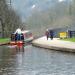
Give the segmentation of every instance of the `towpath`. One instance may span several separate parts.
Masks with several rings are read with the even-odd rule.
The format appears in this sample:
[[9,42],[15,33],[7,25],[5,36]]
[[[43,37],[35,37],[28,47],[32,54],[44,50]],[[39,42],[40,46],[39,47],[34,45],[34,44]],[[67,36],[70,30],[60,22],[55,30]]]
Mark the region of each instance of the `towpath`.
[[33,41],[32,44],[35,46],[46,48],[51,49],[63,51],[75,52],[75,43],[73,42],[65,41],[58,39],[60,38],[54,38],[52,41],[49,37],[48,41],[45,36],[43,37],[42,37]]

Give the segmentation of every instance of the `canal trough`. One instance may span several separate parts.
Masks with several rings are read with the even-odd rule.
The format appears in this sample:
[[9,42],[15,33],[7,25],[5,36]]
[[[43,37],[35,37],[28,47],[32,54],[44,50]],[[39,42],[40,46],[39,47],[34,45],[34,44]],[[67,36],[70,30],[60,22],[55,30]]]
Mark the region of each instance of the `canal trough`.
[[65,41],[58,39],[60,38],[54,38],[52,41],[49,37],[48,41],[45,36],[40,38],[39,38],[33,41],[32,40],[32,44],[33,46],[45,48],[53,50],[65,51],[66,53],[66,51],[69,52],[75,52],[75,43],[73,42]]

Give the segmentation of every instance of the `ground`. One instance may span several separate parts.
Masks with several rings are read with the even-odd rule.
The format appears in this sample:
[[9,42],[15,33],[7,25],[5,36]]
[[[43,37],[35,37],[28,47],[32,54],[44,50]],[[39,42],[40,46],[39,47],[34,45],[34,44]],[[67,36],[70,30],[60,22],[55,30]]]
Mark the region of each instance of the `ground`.
[[0,38],[0,43],[7,43],[11,40],[9,38]]
[[68,41],[75,42],[75,38],[66,38],[68,39],[63,39],[61,40]]

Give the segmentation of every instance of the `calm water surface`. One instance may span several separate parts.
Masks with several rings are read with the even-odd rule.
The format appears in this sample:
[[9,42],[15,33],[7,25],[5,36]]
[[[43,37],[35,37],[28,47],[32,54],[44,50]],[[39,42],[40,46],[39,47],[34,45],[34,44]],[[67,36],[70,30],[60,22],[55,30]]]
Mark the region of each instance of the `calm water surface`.
[[6,46],[0,47],[0,75],[75,75],[75,54],[69,53],[67,53],[55,51],[45,49],[39,48],[34,47],[30,45],[29,45],[25,47],[24,46],[24,51],[22,50],[16,50],[16,48],[10,48]]

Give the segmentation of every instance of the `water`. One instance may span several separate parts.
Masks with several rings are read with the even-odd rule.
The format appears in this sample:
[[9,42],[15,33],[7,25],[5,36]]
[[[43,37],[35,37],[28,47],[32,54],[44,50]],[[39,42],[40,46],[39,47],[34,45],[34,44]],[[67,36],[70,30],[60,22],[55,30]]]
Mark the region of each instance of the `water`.
[[17,50],[14,48],[10,48],[5,46],[1,47],[0,48],[0,75],[75,75],[75,54],[71,53],[67,53],[56,51],[49,50],[40,48],[37,48],[30,45],[29,45],[25,47],[24,46],[24,51],[22,50]]

